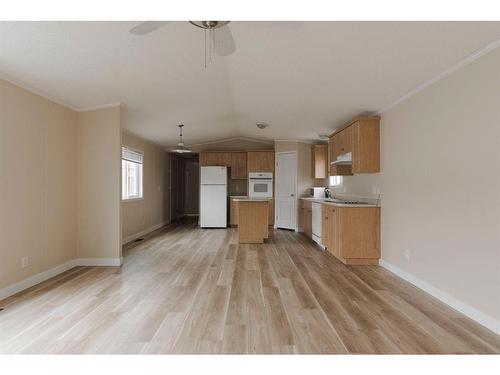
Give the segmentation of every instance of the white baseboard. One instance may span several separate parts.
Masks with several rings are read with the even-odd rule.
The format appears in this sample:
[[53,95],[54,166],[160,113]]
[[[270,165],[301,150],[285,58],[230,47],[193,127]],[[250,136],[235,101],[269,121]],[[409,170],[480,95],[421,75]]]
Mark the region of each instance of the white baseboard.
[[79,266],[120,266],[123,262],[123,258],[121,257],[119,258],[84,258],[76,259],[78,267]]
[[160,228],[161,228],[169,223],[170,222],[167,221],[160,223],[144,230],[126,237],[121,241],[124,245],[133,241],[154,231]]
[[0,289],[0,301],[24,290],[36,285],[73,268],[79,266],[120,266],[123,262],[123,257],[118,258],[84,258],[74,259],[65,263],[35,275],[11,285]]
[[77,259],[75,259],[35,275],[11,285],[0,289],[0,301],[22,291],[40,283],[66,271],[77,266]]
[[391,263],[380,258],[379,265],[426,292],[436,298],[480,324],[492,331],[500,335],[500,322],[480,311],[466,304],[445,292],[410,274]]

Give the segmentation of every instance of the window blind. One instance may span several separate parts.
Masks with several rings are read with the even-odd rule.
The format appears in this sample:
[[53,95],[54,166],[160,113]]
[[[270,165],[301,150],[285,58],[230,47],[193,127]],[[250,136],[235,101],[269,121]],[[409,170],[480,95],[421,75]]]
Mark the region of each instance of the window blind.
[[126,147],[122,147],[122,159],[132,162],[140,164],[144,163],[143,162],[143,154],[139,152],[130,149]]

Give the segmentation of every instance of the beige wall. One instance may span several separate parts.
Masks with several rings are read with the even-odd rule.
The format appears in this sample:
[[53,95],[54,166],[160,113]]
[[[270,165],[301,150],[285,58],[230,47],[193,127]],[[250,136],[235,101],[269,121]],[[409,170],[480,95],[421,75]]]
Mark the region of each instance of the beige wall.
[[169,222],[169,207],[168,186],[169,170],[168,153],[161,147],[143,139],[128,133],[124,132],[122,136],[122,145],[144,152],[143,181],[143,188],[144,198],[140,200],[126,201],[122,201],[122,238],[124,243],[134,239],[142,234],[165,224]]
[[[77,113],[4,81],[0,80],[0,235],[1,239],[0,252],[0,289],[7,286],[65,263],[76,258],[76,177]],[[24,255],[29,257],[29,267],[21,269],[21,259]]]
[[121,220],[120,216],[121,168],[121,140],[120,107],[108,108],[78,113],[78,257],[92,259],[96,258],[115,259],[121,257]]
[[[344,178],[345,195],[369,195],[374,186],[380,187],[382,194],[382,258],[408,273],[495,320],[500,322],[500,49],[497,49],[410,98],[382,115],[381,138],[381,154],[382,174]],[[410,260],[405,260],[404,249],[411,249]]]

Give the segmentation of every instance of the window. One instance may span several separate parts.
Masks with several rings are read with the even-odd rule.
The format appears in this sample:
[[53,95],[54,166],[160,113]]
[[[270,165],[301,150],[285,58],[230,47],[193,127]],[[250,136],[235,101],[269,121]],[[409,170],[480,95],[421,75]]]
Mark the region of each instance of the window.
[[126,147],[122,147],[122,200],[128,200],[139,199],[143,198],[143,153],[132,150]]
[[342,176],[330,176],[329,179],[329,185],[332,186],[341,186],[342,184]]

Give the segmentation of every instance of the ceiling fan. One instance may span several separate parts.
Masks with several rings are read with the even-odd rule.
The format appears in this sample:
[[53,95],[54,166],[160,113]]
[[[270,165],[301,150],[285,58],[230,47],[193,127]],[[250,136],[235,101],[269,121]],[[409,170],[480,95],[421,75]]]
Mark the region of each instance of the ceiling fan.
[[[207,56],[210,62],[214,54],[221,56],[226,56],[232,54],[236,49],[233,37],[228,25],[229,21],[188,21],[193,25],[205,30],[205,66],[206,68]],[[136,35],[143,35],[148,34],[174,21],[147,21],[139,24],[129,30],[130,33]]]

